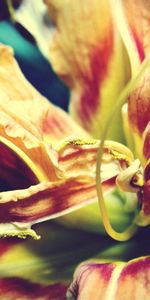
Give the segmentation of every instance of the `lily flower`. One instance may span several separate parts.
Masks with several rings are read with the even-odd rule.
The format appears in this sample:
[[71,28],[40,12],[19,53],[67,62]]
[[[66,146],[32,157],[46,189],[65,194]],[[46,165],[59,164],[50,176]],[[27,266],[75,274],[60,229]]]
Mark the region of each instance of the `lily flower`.
[[[124,86],[129,76],[127,58],[123,44],[119,33],[114,26],[108,1],[96,1],[92,4],[89,0],[85,5],[81,0],[82,9],[75,9],[77,2],[68,2],[67,7],[64,2],[53,1],[47,1],[51,19],[48,21],[46,6],[40,0],[38,6],[35,0],[29,1],[24,0],[19,7],[14,13],[16,21],[21,23],[34,37],[43,54],[50,60],[54,69],[58,74],[69,86],[71,91],[70,114],[85,130],[83,136],[92,135],[92,138],[99,138],[105,126],[107,120],[110,114],[109,106],[115,103],[118,95]],[[85,209],[79,210],[65,216],[58,220],[70,226],[84,228],[91,231],[96,231],[103,230],[100,221],[97,201],[92,205],[86,206]],[[108,200],[109,203],[108,208],[111,220],[117,228],[128,223],[131,212],[124,212],[118,227],[117,220],[123,210],[123,206],[118,199],[114,197],[113,204]],[[116,117],[116,122],[113,122],[108,138],[115,139],[118,141],[123,141],[124,137],[121,118],[121,114],[119,112]],[[74,20],[75,28],[73,36],[70,27],[70,18]],[[86,37],[89,33],[87,28],[91,30],[91,38]],[[113,69],[117,67],[118,69],[115,78]],[[69,35],[73,38],[72,43],[68,42]],[[76,49],[76,40],[81,41]],[[104,11],[103,18],[101,18],[101,11]],[[82,10],[84,18],[79,15]],[[80,137],[76,130],[75,136]],[[106,27],[107,34],[103,35]],[[99,30],[94,31],[97,25]],[[122,73],[122,65],[124,70]],[[120,122],[120,126],[116,125]],[[82,31],[77,29],[82,28]]]
[[[149,291],[150,281],[149,271],[150,267],[150,257],[142,257],[125,263],[106,263],[90,262],[80,265],[75,273],[73,282],[70,287],[67,294],[69,300],[79,299],[149,299],[150,289]],[[149,140],[150,136],[149,123],[149,112],[150,108],[149,93],[149,68],[148,68],[134,87],[128,98],[128,104],[123,107],[124,128],[126,132],[127,140],[135,155],[139,157],[144,171],[143,172],[138,161],[127,169],[118,176],[116,182],[125,192],[136,192],[141,206],[140,216],[135,221],[141,225],[149,225],[150,221],[149,212],[150,212],[149,195],[150,187],[149,189],[150,176],[149,178],[150,163]],[[131,66],[131,75],[133,79],[138,68],[149,54],[149,24],[148,11],[146,6],[148,2],[138,1],[138,11],[137,8],[137,2],[133,1],[112,1],[114,9],[116,21],[128,53]],[[49,0],[47,1],[51,15],[54,19],[56,26],[56,30],[54,42],[54,46],[50,50],[50,58],[54,66],[55,72],[56,70],[60,76],[63,69],[61,66],[62,60],[65,67],[69,59],[69,55],[65,55],[67,50],[63,48],[66,44],[66,40],[68,36],[65,32],[69,33],[69,25],[71,22],[67,21],[67,16],[72,13],[73,17],[78,11],[78,9],[70,9],[74,7],[74,1],[61,4],[58,2]],[[78,51],[71,65],[71,58],[68,70],[69,75],[72,66],[74,68],[80,60],[77,60]],[[137,165],[138,169],[135,176],[131,173]],[[78,108],[79,99],[76,92],[76,108]],[[74,51],[69,51],[70,57],[73,57]],[[84,107],[86,113],[86,105],[89,105],[87,96],[87,102]],[[83,1],[81,2],[80,8],[84,6]],[[71,105],[74,106],[75,100],[73,99]],[[79,75],[79,81],[83,77]],[[95,104],[91,100],[90,105]],[[137,187],[133,184],[138,182]],[[80,22],[76,19],[77,25]],[[72,72],[71,76],[74,76],[74,72]],[[77,34],[73,38],[77,38]]]
[[[87,109],[87,107],[93,105],[96,112],[94,100],[96,101],[97,97],[90,98],[90,87],[92,91],[92,80],[90,81],[88,77],[88,69],[92,64],[88,65],[89,59],[91,63],[93,57],[89,55],[88,48],[84,42],[90,45],[89,40],[85,34],[85,42],[79,29],[84,28],[84,23],[88,32],[89,28],[86,24],[90,23],[92,18],[85,18],[84,22],[80,24],[81,17],[75,18],[78,14],[82,13],[82,21],[84,13],[84,2],[80,1],[79,9],[73,9],[78,4],[73,2],[47,1],[49,7],[49,11],[56,26],[54,38],[54,42],[51,47],[50,52],[50,61],[53,63],[54,69],[69,85],[72,89],[71,107],[73,107],[73,113],[75,117],[81,119],[81,123],[83,122],[85,113],[86,118],[85,127],[87,130],[89,122],[94,109]],[[69,289],[67,295],[68,299],[95,299],[137,299],[141,298],[149,299],[149,266],[149,257],[135,259],[127,263],[104,263],[87,263],[79,266],[74,276],[74,280]],[[144,158],[149,159],[149,152],[148,148],[149,142],[149,127],[147,127],[149,120],[148,114],[149,108],[149,101],[145,98],[145,94],[148,90],[147,80],[144,78],[148,76],[146,71],[144,76],[140,78],[140,84],[130,95],[128,101],[128,107],[129,121],[128,119],[126,107],[123,108],[124,124],[125,129],[129,131],[130,127],[133,129],[134,135],[132,139],[129,132],[126,132],[134,153],[139,155],[145,168],[144,185],[142,181],[138,188],[133,185],[137,180],[138,170],[135,177],[131,174],[133,170],[133,166],[120,175],[117,179],[117,183],[126,191],[132,192],[136,190],[142,200],[142,207],[141,214],[143,214],[147,224],[149,223],[149,212],[147,219],[145,207],[149,207],[145,203],[145,195],[148,201],[148,184],[149,164],[145,165],[143,162]],[[121,34],[126,43],[127,49],[130,60],[132,55],[131,65],[132,75],[133,77],[140,63],[144,59],[142,49],[143,45],[139,43],[139,37],[136,31],[129,35]],[[131,1],[124,2],[115,4],[117,9],[116,12],[121,22],[125,21],[122,17],[120,10],[121,5],[127,7]],[[130,52],[132,48],[127,46],[130,38],[134,38],[134,42],[137,48]],[[142,143],[145,137],[144,146],[144,156],[139,149],[139,141],[142,137]],[[83,57],[86,58],[85,54],[82,56],[83,52],[79,50],[86,49],[87,47],[88,59],[84,65]],[[123,28],[130,29],[126,19],[125,27],[119,24],[119,28]],[[70,22],[70,18],[74,20],[73,24],[76,24],[75,29],[71,31],[72,22]],[[101,70],[100,66],[98,67],[99,60],[97,58],[96,70]],[[141,10],[134,9],[133,11],[142,15]],[[133,19],[128,10],[125,12],[128,13],[132,24]],[[73,38],[75,41],[79,40],[79,44],[72,42]],[[95,3],[90,7],[97,9]],[[86,3],[87,15],[88,13],[88,4]],[[74,35],[68,35],[73,31]],[[96,86],[93,92],[97,92]],[[86,74],[84,74],[84,67],[86,70]],[[75,44],[78,49],[75,51]],[[133,7],[137,4],[133,2]],[[95,75],[97,73],[94,66]],[[132,140],[134,138],[134,148]],[[67,37],[70,36],[71,42]],[[141,31],[141,22],[137,22],[140,24]],[[99,30],[95,34],[99,34]],[[130,41],[129,46],[132,46]],[[99,81],[98,86],[101,86]],[[93,82],[96,84],[96,80]],[[146,135],[144,132],[146,129]],[[134,166],[136,168],[136,163]]]
[[[127,73],[122,70],[126,62],[128,62],[126,69],[131,68],[131,79],[136,77],[138,70],[144,59],[148,57],[148,52],[149,46],[147,42],[149,32],[148,28],[149,24],[145,19],[146,13],[148,14],[146,4],[139,1],[139,7],[141,7],[139,12],[135,9],[136,3],[129,0],[125,3],[122,1],[95,1],[91,3],[90,1],[79,1],[70,1],[64,2],[49,0],[45,0],[54,26],[49,48],[49,58],[56,73],[68,84],[71,89],[70,111],[74,118],[82,124],[84,128],[97,137],[102,136],[103,130],[109,121],[111,112],[108,109],[116,100],[119,93],[125,83]],[[148,204],[149,178],[149,104],[149,89],[148,85],[149,71],[148,67],[128,92],[124,97],[128,97],[128,105],[123,106],[123,120],[125,132],[130,148],[138,159],[135,163],[120,174],[116,180],[117,185],[123,190],[127,192],[136,193],[141,207],[140,213],[135,222],[141,225],[148,225],[150,221]],[[109,138],[112,132],[119,132],[114,128],[114,124],[118,124],[117,119],[111,123],[111,130]],[[134,12],[133,17],[129,12],[130,3]],[[102,208],[103,204],[101,205],[102,215],[106,214],[106,210]],[[130,128],[134,130],[130,135]],[[139,148],[139,141],[143,146]],[[114,77],[114,65],[116,73]],[[119,115],[117,110],[116,118]],[[125,58],[128,54],[128,60]],[[124,47],[126,47],[126,55]]]
[[[26,185],[18,180],[17,171],[15,176],[18,186],[13,181],[13,192],[9,185],[10,180],[6,173],[4,180],[6,185],[6,192],[2,191],[2,198],[1,202],[2,208],[6,210],[5,216],[0,217],[4,225],[1,231],[3,236],[7,224],[8,233],[22,235],[30,234],[36,238],[38,238],[30,228],[33,224],[65,214],[95,200],[96,196],[95,182],[96,174],[94,169],[99,142],[90,138],[89,134],[78,125],[65,113],[48,102],[31,87],[27,89],[28,84],[22,76],[8,50],[9,54],[3,54],[5,72],[10,68],[9,63],[13,64],[13,76],[25,87],[24,92],[20,91],[12,79],[2,86],[4,100],[2,104],[3,114],[7,114],[7,121],[3,118],[1,143],[3,152],[10,153],[20,166],[23,159],[26,169],[24,173],[28,174],[25,179]],[[84,122],[83,116],[86,111],[85,128],[96,135],[103,131],[100,123],[105,123],[109,118],[110,113],[107,108],[111,102],[107,86],[111,84],[113,89],[110,93],[114,102],[126,79],[126,73],[122,72],[122,67],[125,62],[123,54],[125,50],[119,32],[116,28],[113,19],[111,9],[107,1],[95,1],[93,6],[89,1],[84,7],[84,2],[81,1],[82,10],[75,10],[76,4],[72,2],[65,3],[50,0],[46,2],[53,21],[56,27],[54,31],[50,49],[50,58],[55,70],[71,87],[72,95],[71,106],[77,107],[78,112],[84,108],[79,115]],[[105,142],[102,160],[101,180],[107,191],[113,188],[116,184],[125,191],[137,193],[142,195],[143,189],[141,182],[142,172],[139,161],[134,161],[131,151],[121,144],[111,142]],[[66,45],[70,28],[69,21],[70,12],[72,12],[76,26],[74,34],[75,42]],[[120,68],[121,62],[121,69],[117,70],[118,75],[114,82],[113,70],[112,66],[116,65]],[[79,37],[81,50],[73,51],[73,46]],[[82,27],[80,13],[83,9],[83,32],[78,36],[79,32],[78,27]],[[61,192],[62,205],[53,205],[52,203],[57,201]],[[91,39],[87,39],[86,31],[87,27],[91,28]],[[14,93],[9,95],[8,87],[9,83],[13,88],[11,93],[17,92],[17,97]],[[95,69],[95,56],[100,57],[97,61],[101,64]],[[98,22],[99,18],[96,12],[103,12],[102,20]],[[118,131],[114,128],[112,133],[119,135]],[[34,115],[31,114],[31,106],[34,107]],[[96,106],[92,101],[96,101],[101,106]],[[91,103],[95,111],[92,116]],[[103,25],[107,35],[103,35]],[[91,18],[85,17],[91,12]],[[95,32],[95,23],[99,29]],[[111,164],[112,172],[108,171]],[[66,187],[71,191],[66,193]],[[105,213],[101,212],[103,220]],[[7,55],[11,57],[6,61]],[[16,162],[13,167],[14,174]],[[93,22],[91,27],[88,22]],[[77,52],[80,57],[75,57]],[[98,81],[94,79],[96,74]],[[17,110],[13,109],[17,104]],[[85,94],[89,96],[90,102]],[[2,80],[4,75],[2,70]],[[97,95],[93,94],[97,90]],[[110,156],[105,159],[105,155]],[[22,104],[24,108],[22,113]]]
[[[99,175],[95,168],[99,144],[98,140],[92,138],[66,114],[49,103],[30,86],[20,73],[9,49],[2,46],[2,76],[3,82],[0,88],[2,92],[1,100],[2,114],[0,128],[2,153],[5,153],[2,162],[5,172],[4,181],[7,190],[1,192],[1,211],[5,212],[5,216],[1,215],[4,228],[2,234],[18,235],[23,236],[29,234],[38,237],[30,228],[35,223],[56,217],[93,202],[97,197],[95,182]],[[100,121],[93,122],[100,116],[109,120],[109,113],[105,111],[105,104],[109,105],[113,103],[126,80],[124,76],[123,83],[120,76],[121,88],[117,83],[112,94],[112,103],[101,101],[107,90],[108,82],[114,84],[114,80],[112,65],[117,60],[113,57],[118,53],[111,51],[111,60],[109,54],[105,53],[106,47],[116,34],[111,35],[111,14],[107,1],[94,1],[91,6],[89,1],[87,6],[80,0],[81,6],[77,7],[77,1],[61,1],[47,0],[52,19],[56,26],[53,46],[50,51],[50,56],[56,72],[72,87],[72,109],[74,117],[84,123],[87,131],[98,137],[102,130]],[[125,263],[118,264],[114,263],[104,264],[88,263],[82,266],[77,270],[73,284],[69,288],[67,295],[68,299],[91,299],[94,290],[94,299],[102,297],[106,299],[118,299],[123,298],[129,286],[129,290],[126,299],[138,299],[139,295],[148,299],[149,291],[149,256]],[[140,215],[136,218],[135,223],[145,225],[149,224],[149,212],[146,208],[149,195],[149,153],[148,149],[149,141],[149,128],[146,120],[142,126],[142,134],[136,122],[132,122],[132,102],[137,103],[134,91],[130,94],[128,108],[129,120],[138,135],[145,137],[144,144],[144,157],[142,161],[144,169],[144,176],[139,160],[135,160],[131,151],[121,144],[110,141],[102,142],[100,155],[101,161],[99,170],[104,191],[111,190],[116,184],[126,192],[130,192],[136,195],[141,202]],[[75,39],[70,35],[75,46],[79,41],[80,49],[68,48],[66,43],[69,34],[73,29],[69,27],[73,20],[67,21],[72,11],[75,17],[75,27],[78,33],[83,23],[77,23],[76,15],[80,21],[82,16],[91,23],[93,19],[89,15],[92,6],[98,14],[96,32],[91,34],[91,45],[88,39],[90,25],[87,29],[85,39],[81,37]],[[102,216],[106,230],[111,235],[112,230],[102,205]],[[104,13],[102,17],[103,21],[103,32],[106,32],[106,41],[102,36],[99,20],[99,4]],[[93,45],[97,45],[97,41],[100,41],[100,49],[92,55],[90,51]],[[131,288],[129,283],[134,277],[135,289]],[[125,127],[129,128],[127,115],[125,113]],[[18,179],[23,179],[18,170],[26,176],[24,182]],[[125,234],[115,233],[117,240]],[[11,176],[10,168],[16,175],[15,179]],[[91,110],[91,105],[93,98],[96,102]],[[104,58],[101,66],[99,54]],[[5,80],[11,72],[11,78]],[[103,203],[103,197],[99,196],[101,202]],[[66,30],[62,26],[67,23]],[[116,43],[114,49],[119,49]],[[119,33],[116,33],[120,41]],[[99,75],[99,69],[103,71]],[[136,115],[136,121],[140,117]],[[96,288],[100,283],[100,289]],[[146,157],[146,164],[143,162]],[[127,234],[128,239],[131,234]]]

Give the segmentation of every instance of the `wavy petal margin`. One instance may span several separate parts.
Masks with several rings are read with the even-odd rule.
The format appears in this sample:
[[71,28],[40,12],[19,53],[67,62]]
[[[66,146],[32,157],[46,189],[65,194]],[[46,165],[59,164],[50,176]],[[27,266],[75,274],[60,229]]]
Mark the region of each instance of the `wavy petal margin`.
[[[71,96],[70,111],[72,116],[89,132],[96,138],[99,138],[110,112],[110,107],[114,105],[118,95],[122,89],[126,81],[127,74],[125,70],[127,69],[127,64],[125,52],[119,34],[114,27],[110,9],[109,2],[96,0],[92,1],[76,0],[63,1],[45,0],[51,17],[54,23],[54,27],[52,31],[52,37],[49,43],[49,58],[56,73],[68,84],[71,89]],[[120,141],[123,135],[121,127],[116,125],[122,121],[118,113],[116,122],[113,123],[110,134],[108,138]]]
[[150,257],[142,257],[137,259],[132,260],[127,263],[91,263],[93,262],[86,263],[78,267],[75,273],[73,282],[68,290],[67,295],[67,300],[92,300],[90,299],[98,300],[102,299],[107,300],[109,299],[114,300],[137,300],[142,299],[149,300],[150,290]]

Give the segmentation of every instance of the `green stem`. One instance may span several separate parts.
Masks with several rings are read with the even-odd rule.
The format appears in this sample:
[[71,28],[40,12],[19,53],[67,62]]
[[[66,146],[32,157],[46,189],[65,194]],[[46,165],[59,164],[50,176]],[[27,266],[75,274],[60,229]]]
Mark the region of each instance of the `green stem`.
[[99,205],[101,213],[102,219],[106,232],[114,239],[120,241],[125,241],[130,239],[135,233],[137,229],[137,225],[133,221],[131,225],[124,231],[120,233],[120,232],[115,231],[110,222],[105,204],[105,200],[104,200],[102,187],[101,180],[101,170],[103,151],[104,143],[105,141],[115,115],[121,108],[123,104],[128,97],[130,93],[136,85],[138,82],[140,78],[144,73],[148,66],[150,66],[150,59],[148,59],[144,61],[144,62],[141,66],[139,71],[133,79],[129,82],[121,93],[116,104],[112,110],[111,114],[109,117],[101,136],[101,140],[97,155],[96,172],[96,186]]

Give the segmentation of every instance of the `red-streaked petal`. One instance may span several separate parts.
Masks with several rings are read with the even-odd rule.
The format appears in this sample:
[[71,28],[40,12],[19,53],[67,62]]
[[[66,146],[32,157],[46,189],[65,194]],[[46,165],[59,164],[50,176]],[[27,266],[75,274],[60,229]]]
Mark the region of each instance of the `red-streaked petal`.
[[[122,42],[118,34],[115,30],[108,1],[101,1],[97,0],[91,1],[78,0],[64,1],[60,2],[51,0],[45,0],[49,10],[50,15],[56,26],[52,32],[52,38],[50,42],[50,46],[49,57],[55,71],[68,84],[71,89],[71,98],[70,111],[73,117],[89,132],[95,137],[99,137],[105,125],[106,120],[110,113],[110,107],[114,105],[117,97],[124,85],[126,80],[126,71],[127,63],[124,62],[125,57]],[[121,125],[121,120],[119,114],[116,116],[118,121],[114,122],[111,129],[111,133],[109,137],[119,140],[120,136],[121,126],[115,126],[119,122]]]
[[94,299],[95,300],[101,299],[105,299],[106,291],[112,274],[115,267],[113,264],[100,264],[102,265],[95,263],[88,263],[84,265],[79,266],[74,275],[74,280],[67,292],[67,299],[72,300],[78,299],[79,300],[83,299],[86,300]]
[[[77,209],[90,203],[97,200],[97,194],[95,185],[96,167],[96,159],[99,142],[92,140],[85,141],[81,140],[65,140],[59,147],[58,151],[59,163],[59,167],[61,168],[63,177],[56,181],[49,181],[36,184],[25,189],[2,192],[0,194],[0,223],[23,222],[27,223],[22,225],[18,223],[20,230],[28,229],[33,224],[46,219],[51,219]],[[121,170],[128,166],[129,162],[133,159],[132,154],[129,149],[122,145],[114,142],[106,141],[104,148],[104,153],[102,159],[102,171],[101,176],[105,192],[111,189],[115,186],[115,179]],[[111,167],[111,173],[109,168],[109,167]]]
[[57,154],[55,150],[51,148],[50,144],[59,142],[61,138],[65,137],[69,135],[88,136],[81,128],[72,121],[68,114],[64,112],[50,103],[35,90],[25,78],[21,72],[13,56],[12,50],[8,47],[0,45],[0,93],[1,97],[0,102],[0,139],[1,143],[5,144],[23,159],[26,157],[25,162],[34,171],[36,169],[35,173],[40,181],[49,179],[52,180],[56,180],[60,175],[57,163]]
[[149,300],[150,290],[150,257],[143,257],[127,262],[129,263],[121,263],[117,264],[113,263],[112,264],[108,263],[89,263],[79,266],[74,276],[74,280],[72,284],[68,290],[67,295],[69,300],[83,300],[91,300],[89,299],[100,300],[112,299],[119,300],[137,300],[142,299]]
[[36,140],[45,140],[51,143],[59,141],[61,138],[65,138],[69,135],[76,135],[83,136],[89,135],[73,121],[71,119],[68,114],[63,111],[52,104],[45,98],[26,80],[14,58],[13,55],[12,49],[6,46],[0,45],[0,93],[1,98],[0,100],[1,114],[2,114],[1,118],[3,121],[1,125],[0,134],[4,134],[3,131],[11,137],[20,138],[25,145],[28,144],[31,139],[36,143]]
[[[96,200],[97,197],[96,192],[95,184],[94,180],[87,178],[87,180],[83,177],[76,178],[72,178],[62,182],[56,183],[42,183],[36,186],[32,186],[26,190],[18,190],[11,192],[5,192],[1,193],[1,201],[0,206],[1,210],[0,217],[0,223],[11,222],[31,222],[36,223],[39,219],[44,218],[51,219],[64,214],[72,210],[83,206]],[[107,190],[115,186],[115,176],[114,179],[106,181],[104,184]]]
[[[92,139],[66,139],[59,144],[57,149],[59,156],[59,166],[66,172],[65,176],[69,177],[75,175],[75,176],[82,175],[91,174],[92,178],[95,173],[96,160],[97,156],[97,152],[99,145],[99,141]],[[125,163],[125,167],[127,166],[127,162],[129,159],[129,163],[133,160],[133,156],[131,151],[123,145],[116,142],[110,141],[105,141],[103,157],[102,158],[102,165],[101,172],[102,181],[113,178],[114,176],[118,175],[119,166],[118,163],[119,163],[121,168],[123,167],[123,163]]]
[[118,284],[118,286],[116,294],[116,299],[123,299],[124,295],[124,299],[133,300],[143,299],[147,300],[149,299],[150,291],[150,257],[146,257],[148,258],[141,258],[131,261],[125,265],[119,277]]
[[0,279],[0,298],[3,299],[11,300],[22,299],[29,300],[34,299],[41,300],[61,300],[59,299],[64,300],[66,299],[66,292],[67,286],[68,285],[59,283],[47,285],[42,284],[34,283],[31,281],[26,280],[19,278],[4,278]]

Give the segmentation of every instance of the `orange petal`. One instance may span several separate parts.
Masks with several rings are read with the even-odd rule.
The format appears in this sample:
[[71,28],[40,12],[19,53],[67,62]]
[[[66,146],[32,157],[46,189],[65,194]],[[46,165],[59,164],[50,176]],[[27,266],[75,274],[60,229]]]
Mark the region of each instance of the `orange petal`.
[[150,263],[150,257],[142,257],[137,259],[129,261],[128,263],[94,263],[90,262],[79,266],[75,273],[73,282],[68,290],[67,295],[67,299],[87,300],[112,299],[118,300],[122,299],[127,300],[137,300],[142,299],[149,300],[150,290],[150,277],[149,273]]
[[[95,0],[91,2],[90,0],[86,1],[82,0],[61,1],[45,0],[49,10],[49,13],[56,27],[53,31],[53,37],[50,46],[49,57],[55,71],[71,87],[71,99],[70,110],[73,117],[89,132],[95,137],[99,138],[108,116],[110,112],[110,107],[114,105],[117,97],[124,85],[126,80],[126,74],[125,55],[121,39],[114,27],[110,9],[108,1],[103,1]],[[121,123],[121,119],[118,113],[117,120],[112,126],[110,136],[118,140],[121,138],[121,126],[117,127],[117,123]]]

